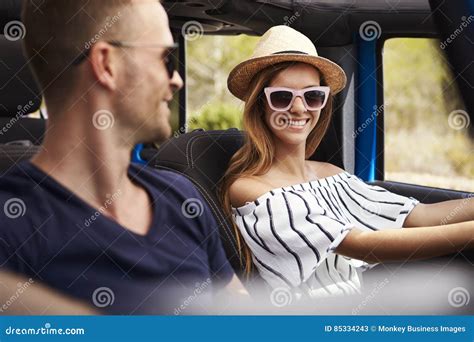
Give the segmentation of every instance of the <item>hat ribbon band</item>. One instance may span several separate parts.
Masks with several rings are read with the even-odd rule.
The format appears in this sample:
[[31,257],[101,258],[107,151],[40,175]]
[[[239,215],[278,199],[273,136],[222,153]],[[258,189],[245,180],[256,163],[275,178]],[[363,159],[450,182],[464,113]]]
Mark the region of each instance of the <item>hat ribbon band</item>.
[[278,54],[290,54],[288,53],[295,54],[302,54],[307,55],[309,54],[304,52],[293,50],[286,50],[288,51],[283,51],[272,53],[273,55]]

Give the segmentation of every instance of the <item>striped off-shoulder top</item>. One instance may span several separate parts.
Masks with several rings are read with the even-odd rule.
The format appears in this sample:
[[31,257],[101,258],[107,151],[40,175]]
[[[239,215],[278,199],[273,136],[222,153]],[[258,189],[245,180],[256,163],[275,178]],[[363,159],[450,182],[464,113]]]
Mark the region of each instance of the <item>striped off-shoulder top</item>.
[[371,266],[364,262],[337,255],[333,252],[351,229],[356,228],[369,231],[388,229],[401,228],[407,216],[419,202],[415,199],[398,195],[377,186],[368,185],[357,177],[346,172],[343,172],[326,178],[295,185],[274,189],[262,195],[257,199],[233,210],[234,219],[253,255],[253,261],[263,279],[273,288],[283,287],[314,297],[320,297],[359,293],[361,289],[361,272]]

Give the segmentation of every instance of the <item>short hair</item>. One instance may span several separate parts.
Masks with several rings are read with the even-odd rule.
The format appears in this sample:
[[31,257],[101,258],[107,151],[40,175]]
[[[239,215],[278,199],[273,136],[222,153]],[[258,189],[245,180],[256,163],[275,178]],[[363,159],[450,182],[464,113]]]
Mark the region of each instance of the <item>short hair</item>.
[[109,39],[120,34],[126,34],[128,24],[121,20],[125,6],[131,5],[134,0],[23,0],[22,20],[26,30],[24,41],[24,50],[34,74],[45,97],[59,95],[71,89],[75,70],[72,65],[75,60],[96,41],[100,39]]

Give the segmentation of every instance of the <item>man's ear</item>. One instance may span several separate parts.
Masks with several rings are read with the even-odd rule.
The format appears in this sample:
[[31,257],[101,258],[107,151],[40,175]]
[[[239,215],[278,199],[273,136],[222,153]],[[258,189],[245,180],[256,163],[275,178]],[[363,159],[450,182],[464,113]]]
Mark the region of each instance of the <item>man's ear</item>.
[[117,86],[117,69],[114,52],[112,46],[104,42],[98,42],[92,46],[90,51],[89,58],[90,65],[91,65],[93,74],[97,82],[103,86],[111,90],[115,90]]

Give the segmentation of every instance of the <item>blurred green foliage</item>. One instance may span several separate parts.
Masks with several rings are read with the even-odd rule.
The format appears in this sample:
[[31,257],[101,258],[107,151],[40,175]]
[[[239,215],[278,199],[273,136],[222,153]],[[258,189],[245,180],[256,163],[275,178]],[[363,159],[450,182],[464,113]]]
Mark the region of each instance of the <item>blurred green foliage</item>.
[[[435,177],[453,178],[457,176],[464,179],[459,186],[450,184],[448,187],[474,191],[474,183],[470,180],[474,175],[474,145],[466,128],[456,130],[448,119],[453,111],[463,111],[464,107],[454,79],[438,40],[421,38],[397,38],[386,41],[383,52],[385,140],[385,169],[392,179],[426,185],[443,186],[443,184],[433,184]],[[403,173],[402,180],[396,173]]]
[[198,127],[208,129],[235,127],[241,128],[242,102],[231,95],[227,88],[227,78],[232,68],[245,58],[250,56],[259,38],[243,35],[237,36],[204,36],[198,40],[188,41],[186,49],[188,54],[187,66],[188,110],[190,114],[190,127]]
[[242,111],[240,107],[224,102],[211,102],[204,105],[200,111],[191,115],[191,119],[189,122],[189,131],[198,128],[204,128],[207,130],[222,130],[233,127],[237,128],[241,128],[241,115]]
[[389,111],[391,115],[386,115],[387,121],[391,129],[411,129],[418,125],[429,123],[430,127],[445,128],[446,118],[451,111],[458,109],[463,109],[463,105],[443,52],[439,47],[438,39],[412,38],[396,38],[388,40],[385,44],[383,53],[384,89],[384,98],[385,112]]

